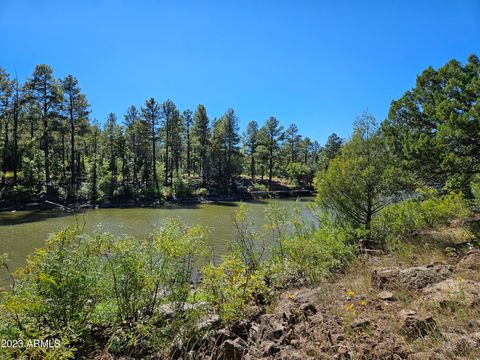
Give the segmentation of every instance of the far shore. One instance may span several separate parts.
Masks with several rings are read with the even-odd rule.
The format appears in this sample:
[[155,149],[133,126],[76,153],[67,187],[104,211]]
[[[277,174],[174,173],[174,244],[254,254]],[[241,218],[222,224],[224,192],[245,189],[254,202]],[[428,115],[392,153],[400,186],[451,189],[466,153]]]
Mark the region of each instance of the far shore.
[[93,203],[86,201],[63,201],[56,199],[49,200],[45,199],[33,199],[30,201],[19,202],[0,207],[0,212],[24,211],[35,210],[59,210],[69,212],[73,212],[90,209],[109,208],[160,208],[175,205],[210,204],[227,202],[248,201],[288,198],[310,197],[315,195],[314,191],[309,189],[301,189],[299,190],[256,191],[240,193],[230,196],[215,196],[203,197],[173,198],[166,200],[159,200],[137,201],[129,199],[114,201],[106,201],[97,203]]

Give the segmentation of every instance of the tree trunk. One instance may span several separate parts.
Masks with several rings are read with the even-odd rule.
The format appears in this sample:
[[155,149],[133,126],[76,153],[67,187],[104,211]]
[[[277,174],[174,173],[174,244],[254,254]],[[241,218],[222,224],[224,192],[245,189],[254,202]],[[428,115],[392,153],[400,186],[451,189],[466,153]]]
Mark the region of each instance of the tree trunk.
[[2,185],[5,186],[6,184],[6,173],[8,169],[8,147],[9,143],[8,130],[9,130],[8,125],[8,118],[5,118],[5,128],[3,154],[3,166]]
[[62,151],[62,174],[64,180],[66,176],[65,161],[65,135],[63,131],[61,133]]
[[152,165],[153,179],[155,187],[157,191],[157,193],[159,193],[159,189],[157,177],[156,168],[156,150],[155,131],[155,125],[153,119],[152,121],[151,127],[152,143]]
[[45,180],[46,192],[49,196],[52,192],[52,187],[50,175],[50,166],[49,149],[48,122],[46,118],[46,115],[44,115],[44,130],[43,134],[44,148],[44,152],[45,174]]
[[136,183],[137,181],[137,169],[136,165],[137,161],[137,156],[136,151],[137,153],[136,141],[136,137],[134,133],[132,136],[133,160],[133,182]]
[[272,186],[273,168],[273,147],[272,145],[270,149],[269,160],[269,189],[270,191],[272,190]]
[[70,166],[71,176],[71,186],[73,192],[73,190],[75,185],[76,179],[75,156],[75,127],[72,108],[72,104],[70,102],[70,132],[71,154],[71,162]]
[[255,181],[255,158],[252,152],[251,159],[251,178],[254,183]]
[[190,132],[187,126],[187,163],[186,161],[187,169],[187,176],[190,177],[191,167],[191,151],[190,136]]
[[14,105],[13,120],[14,120],[13,125],[13,185],[17,185],[18,169],[18,122],[19,118],[18,101],[18,92],[17,94],[17,98],[15,101]]
[[97,132],[96,129],[93,138],[93,163],[92,168],[93,166],[92,175],[92,182],[91,199],[92,201],[96,201],[97,197]]
[[127,175],[126,172],[126,158],[125,153],[126,145],[125,143],[126,141],[124,136],[122,139],[122,185],[124,185],[126,180]]

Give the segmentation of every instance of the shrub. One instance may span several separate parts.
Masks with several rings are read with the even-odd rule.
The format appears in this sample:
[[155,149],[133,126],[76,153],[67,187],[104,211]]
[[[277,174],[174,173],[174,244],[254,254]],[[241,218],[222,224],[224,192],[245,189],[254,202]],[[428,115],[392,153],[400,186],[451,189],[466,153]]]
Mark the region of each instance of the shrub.
[[91,197],[91,184],[88,182],[83,182],[78,190],[76,196],[77,194],[78,199],[83,200],[89,200]]
[[14,202],[22,202],[29,201],[35,193],[35,189],[33,187],[29,187],[17,184],[11,190],[11,191],[7,188],[5,188],[1,190],[0,191],[1,198],[9,199]]
[[[44,249],[39,249],[29,258],[27,267],[19,271],[12,291],[3,293],[0,300],[0,308],[7,323],[0,326],[0,331],[21,334],[16,338],[63,338],[66,343],[81,344],[89,348],[91,329],[95,327],[106,327],[111,330],[108,345],[111,350],[123,354],[137,353],[139,346],[144,349],[154,345],[165,346],[184,329],[191,329],[192,314],[184,315],[184,309],[190,293],[190,283],[193,277],[196,263],[205,251],[204,229],[200,227],[188,227],[177,219],[170,219],[162,224],[158,231],[147,239],[141,240],[130,237],[117,238],[109,234],[82,235],[77,229],[67,229],[53,235],[48,241]],[[160,307],[167,303],[173,313],[171,322],[164,320]],[[152,329],[162,322],[162,331]],[[139,345],[138,339],[143,339],[143,344]]]
[[214,308],[219,314],[222,320],[228,323],[243,318],[248,311],[249,305],[255,302],[256,299],[264,298],[268,290],[261,270],[251,271],[248,268],[238,255],[232,254],[223,258],[222,262],[218,267],[211,264],[205,266],[202,270],[203,278],[202,287],[204,290],[207,301],[212,304]]
[[250,191],[261,191],[263,192],[268,191],[268,187],[266,185],[259,183],[255,183],[250,187]]
[[352,229],[342,227],[332,221],[324,216],[319,228],[312,233],[291,237],[284,242],[284,248],[287,255],[287,260],[286,267],[290,269],[314,283],[319,281],[333,271],[337,270],[353,259],[355,252],[355,247],[351,244],[354,237]]
[[307,172],[307,168],[305,164],[298,162],[293,162],[288,164],[287,169],[287,173],[290,180],[293,184],[293,185],[297,186],[305,182],[305,180]]
[[248,270],[253,271],[259,268],[261,261],[266,249],[264,240],[261,234],[254,230],[255,224],[251,221],[249,221],[248,216],[249,214],[245,203],[241,203],[239,208],[233,216],[232,220],[234,225],[235,233],[234,238],[233,251],[243,262]]
[[99,188],[106,198],[110,199],[110,200],[114,198],[116,189],[120,186],[119,185],[117,177],[111,174],[111,172],[106,172],[106,174],[102,177],[101,178],[99,182]]
[[191,196],[191,192],[190,185],[187,181],[179,177],[176,177],[173,183],[173,192],[177,198],[184,199],[182,198],[187,198]]
[[209,196],[209,190],[205,188],[202,187],[200,188],[195,192],[197,196],[201,197],[205,197]]
[[170,200],[172,199],[174,194],[173,189],[169,186],[162,186],[161,191],[160,190],[162,199]]
[[416,232],[447,223],[452,220],[466,217],[469,213],[467,205],[461,194],[457,193],[452,193],[444,195],[440,195],[435,190],[429,189],[420,190],[418,198],[405,200],[385,207],[374,220],[373,225],[374,236],[378,239],[384,241],[391,242],[410,235]]

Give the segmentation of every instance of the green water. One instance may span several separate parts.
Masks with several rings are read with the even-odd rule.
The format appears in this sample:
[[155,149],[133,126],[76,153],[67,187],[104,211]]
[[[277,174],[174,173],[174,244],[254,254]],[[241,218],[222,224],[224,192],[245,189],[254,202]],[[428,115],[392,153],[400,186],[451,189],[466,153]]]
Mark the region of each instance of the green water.
[[[143,237],[151,233],[162,220],[171,217],[179,217],[190,225],[199,224],[209,227],[208,241],[217,258],[225,253],[233,239],[234,231],[232,223],[232,215],[238,208],[239,202],[228,202],[224,203],[189,205],[173,205],[168,207],[153,209],[136,208],[124,209],[105,209],[89,210],[83,213],[74,215],[59,211],[28,211],[6,212],[0,213],[0,254],[5,253],[9,254],[11,269],[25,265],[27,256],[37,248],[42,247],[50,234],[77,223],[85,227],[85,232],[92,232],[99,228],[103,231],[119,235],[126,234],[138,237]],[[258,224],[262,225],[266,201],[247,202],[252,219]],[[273,200],[289,210],[296,205],[294,199],[286,200]],[[2,278],[6,275],[2,272],[0,277]],[[303,201],[311,201],[311,199],[303,199]]]

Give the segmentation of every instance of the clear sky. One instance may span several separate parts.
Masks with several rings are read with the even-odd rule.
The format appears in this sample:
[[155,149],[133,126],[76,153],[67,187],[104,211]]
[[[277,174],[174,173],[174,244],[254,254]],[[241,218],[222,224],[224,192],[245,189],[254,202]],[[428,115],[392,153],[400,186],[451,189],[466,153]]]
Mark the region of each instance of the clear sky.
[[262,123],[270,115],[276,116],[285,126],[294,121],[299,126],[301,133],[323,143],[330,133],[335,132],[344,138],[350,134],[354,118],[366,108],[380,120],[385,118],[391,100],[399,97],[406,90],[414,86],[416,75],[429,65],[439,67],[453,57],[464,62],[470,53],[480,54],[480,0],[424,1],[284,1],[280,0],[166,1],[112,1],[102,0],[88,1],[0,0],[0,66],[22,78],[27,77],[37,63],[46,63],[52,66],[58,78],[70,73],[77,77],[91,105],[92,115],[102,122],[110,111],[122,119],[127,107],[132,104],[139,106],[151,95],[160,101],[171,98],[182,111],[203,102],[210,117],[218,117],[229,107],[233,107],[241,120],[242,130],[250,119]]

